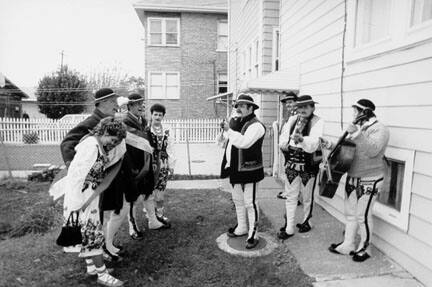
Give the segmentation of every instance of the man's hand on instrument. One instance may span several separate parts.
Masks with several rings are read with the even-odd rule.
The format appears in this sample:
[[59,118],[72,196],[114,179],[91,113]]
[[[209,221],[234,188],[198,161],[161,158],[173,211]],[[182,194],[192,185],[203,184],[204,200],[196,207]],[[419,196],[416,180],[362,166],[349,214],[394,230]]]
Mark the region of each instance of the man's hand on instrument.
[[295,134],[291,135],[291,138],[295,143],[296,144],[303,142],[303,138],[301,134],[299,133],[293,133]]
[[356,125],[352,123],[350,123],[347,128],[348,129],[346,129],[349,134],[351,134],[355,133],[358,129]]

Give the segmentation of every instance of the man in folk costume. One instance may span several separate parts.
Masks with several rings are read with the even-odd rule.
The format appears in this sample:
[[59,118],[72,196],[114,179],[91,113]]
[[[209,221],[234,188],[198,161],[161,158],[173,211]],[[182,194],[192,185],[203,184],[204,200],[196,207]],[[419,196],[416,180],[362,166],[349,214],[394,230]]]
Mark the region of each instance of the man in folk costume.
[[[373,102],[367,99],[362,99],[353,105],[353,114],[354,122],[359,121],[357,125],[353,123],[349,124],[347,130],[349,134],[348,138],[356,144],[356,148],[353,161],[347,176],[345,188],[345,193],[344,208],[346,220],[344,238],[343,242],[331,244],[329,250],[334,253],[348,255],[352,255],[354,261],[361,262],[370,257],[370,242],[372,231],[372,210],[377,194],[381,187],[384,177],[386,165],[384,155],[389,139],[389,131],[387,127],[378,121],[374,113],[375,109]],[[355,237],[359,228],[361,240],[356,250],[355,248]],[[323,145],[330,149],[333,145],[329,140],[322,139]]]
[[229,124],[224,122],[223,129],[227,132],[228,138],[228,143],[224,155],[221,168],[221,178],[229,177],[232,187],[232,198],[235,205],[237,220],[237,225],[229,229],[227,235],[230,237],[238,237],[247,235],[246,248],[249,249],[256,247],[258,243],[258,237],[257,232],[259,216],[259,209],[256,199],[256,195],[258,184],[264,177],[262,150],[262,144],[266,131],[265,127],[257,118],[254,111],[260,107],[254,102],[252,97],[246,94],[240,94],[236,101],[235,106],[240,117],[238,120],[231,120]]
[[[127,151],[131,160],[132,171],[138,190],[138,199],[142,198],[144,207],[147,213],[149,229],[161,229],[169,227],[156,219],[153,191],[154,184],[153,161],[153,149],[148,140],[148,134],[145,130],[147,126],[147,122],[143,115],[145,109],[143,105],[144,99],[141,95],[134,93],[129,95],[127,107],[128,111],[123,121],[126,125],[127,133],[126,141]],[[136,220],[138,200],[131,203],[131,209],[129,213],[129,234],[134,239],[142,239],[143,235],[139,228]]]
[[[116,261],[121,259],[118,255],[120,249],[113,245],[114,236],[123,221],[126,217],[128,209],[123,207],[126,196],[131,201],[136,195],[136,187],[132,182],[130,164],[126,154],[123,158],[121,168],[110,185],[101,196],[100,202],[101,206],[100,210],[105,211],[101,218],[102,223],[106,219],[104,224],[105,242],[105,250],[104,258],[108,260],[112,260]],[[86,135],[104,118],[110,116],[114,116],[118,109],[117,100],[118,96],[111,88],[102,88],[95,93],[95,108],[92,114],[86,119],[70,130],[63,140],[60,146],[63,159],[67,167],[69,166],[76,153],[75,148],[82,138]],[[120,147],[126,149],[124,141],[110,152],[115,154]]]
[[297,98],[297,115],[290,118],[288,122],[284,127],[279,142],[279,146],[285,157],[285,185],[286,203],[285,226],[283,226],[278,234],[278,238],[283,239],[287,239],[294,235],[294,222],[299,193],[302,193],[304,215],[302,223],[297,224],[300,233],[306,232],[310,231],[311,227],[309,221],[312,216],[313,202],[313,195],[319,163],[314,162],[314,154],[319,149],[320,139],[323,133],[324,121],[319,117],[314,114],[315,103],[310,95],[304,95]]
[[[277,129],[279,133],[278,136],[280,136],[284,127],[287,123],[290,117],[298,115],[297,114],[296,102],[297,100],[297,94],[292,91],[288,91],[290,92],[284,92],[283,95],[282,99],[280,100],[281,104],[285,106],[286,113],[286,117],[283,121],[279,128],[279,126],[277,121],[273,124],[276,124]],[[275,175],[279,173],[279,166],[280,160],[278,157],[275,161],[274,169],[273,174]],[[286,194],[282,191],[278,193],[277,198],[282,199],[286,199]],[[280,155],[279,152],[278,155]]]
[[[173,175],[176,160],[174,154],[173,139],[169,134],[169,130],[163,129],[162,121],[166,113],[166,110],[164,106],[160,104],[155,104],[150,108],[151,116],[151,121],[146,130],[150,144],[153,149],[153,169],[155,177],[155,183],[153,191],[155,204],[156,204],[156,216],[159,221],[163,223],[165,227],[170,227],[169,219],[164,215],[165,195],[165,191],[168,179],[170,174]],[[149,215],[151,211],[147,210]]]

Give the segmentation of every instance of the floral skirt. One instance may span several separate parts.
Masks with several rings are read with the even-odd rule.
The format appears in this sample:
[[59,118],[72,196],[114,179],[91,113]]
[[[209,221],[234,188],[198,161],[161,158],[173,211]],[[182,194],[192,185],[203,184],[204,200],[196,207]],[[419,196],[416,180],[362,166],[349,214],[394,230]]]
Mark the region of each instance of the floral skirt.
[[86,211],[80,212],[80,219],[82,238],[82,247],[80,252],[79,257],[91,257],[103,254],[103,246],[105,242],[105,239],[103,231],[103,227],[100,220],[99,197],[96,197],[85,210]]

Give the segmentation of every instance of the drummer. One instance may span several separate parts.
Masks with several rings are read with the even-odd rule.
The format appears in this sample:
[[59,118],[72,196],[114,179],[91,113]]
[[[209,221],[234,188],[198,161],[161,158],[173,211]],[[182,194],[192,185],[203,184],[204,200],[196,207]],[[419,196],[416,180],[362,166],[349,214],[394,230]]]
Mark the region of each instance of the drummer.
[[312,216],[313,200],[313,192],[316,181],[316,177],[318,170],[318,163],[313,162],[313,155],[319,148],[319,140],[323,133],[324,122],[321,118],[314,114],[316,101],[315,103],[310,95],[303,95],[298,98],[296,103],[297,107],[297,115],[291,116],[286,124],[285,124],[280,137],[279,146],[285,157],[285,173],[286,177],[284,178],[286,199],[285,204],[286,208],[285,223],[278,234],[278,238],[285,240],[294,235],[294,220],[298,196],[301,192],[303,199],[303,207],[304,215],[302,223],[297,224],[298,231],[301,233],[311,231],[311,226],[309,221]]
[[[389,131],[387,127],[377,120],[374,112],[376,107],[373,102],[367,99],[362,99],[353,104],[353,115],[354,121],[361,119],[358,125],[352,124],[348,125],[347,130],[349,137],[356,145],[356,149],[353,160],[346,179],[344,207],[346,222],[344,236],[344,240],[339,243],[332,243],[328,250],[333,253],[348,255],[353,256],[353,260],[357,262],[362,262],[369,258],[371,253],[370,246],[370,242],[372,231],[371,211],[377,194],[381,188],[385,171],[384,155],[389,139]],[[356,250],[354,244],[358,228],[360,231],[361,240]],[[323,145],[329,149],[335,146],[329,140],[322,139]]]

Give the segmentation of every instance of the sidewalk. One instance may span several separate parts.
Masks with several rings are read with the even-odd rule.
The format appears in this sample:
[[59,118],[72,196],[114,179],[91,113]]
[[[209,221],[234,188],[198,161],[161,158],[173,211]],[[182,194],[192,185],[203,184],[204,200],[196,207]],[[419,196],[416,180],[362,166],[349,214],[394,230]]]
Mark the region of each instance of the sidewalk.
[[[304,234],[299,233],[282,243],[287,245],[298,261],[305,273],[316,280],[313,286],[320,287],[380,287],[384,286],[401,287],[419,287],[423,286],[401,267],[378,250],[372,246],[372,257],[363,263],[353,262],[350,256],[344,256],[330,253],[327,248],[331,243],[341,241],[344,226],[327,212],[319,205],[314,204],[314,211],[312,220],[313,230]],[[258,197],[260,208],[273,225],[275,237],[277,231],[283,225],[284,201],[276,198],[277,193],[284,189],[273,177],[267,177],[260,184]],[[228,192],[229,186],[227,180],[217,180],[193,181],[177,181],[169,182],[168,188],[204,189],[221,187]],[[299,207],[297,214],[297,222],[301,222],[301,211]]]

